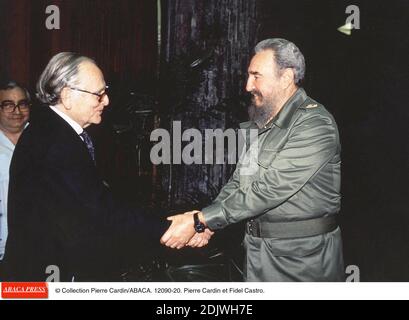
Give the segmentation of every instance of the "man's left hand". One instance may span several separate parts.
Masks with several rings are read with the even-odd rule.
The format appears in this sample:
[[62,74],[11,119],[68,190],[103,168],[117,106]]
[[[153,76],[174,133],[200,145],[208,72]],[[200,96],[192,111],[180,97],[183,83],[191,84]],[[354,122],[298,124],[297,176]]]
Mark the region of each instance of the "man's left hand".
[[189,242],[186,246],[188,246],[194,248],[199,248],[203,247],[207,245],[211,237],[213,236],[214,232],[213,232],[208,229],[207,229],[202,233],[196,233]]
[[168,247],[180,249],[186,246],[195,234],[193,214],[198,211],[193,211],[186,214],[181,214],[173,216],[167,218],[167,220],[172,221],[172,224],[162,237],[160,242]]

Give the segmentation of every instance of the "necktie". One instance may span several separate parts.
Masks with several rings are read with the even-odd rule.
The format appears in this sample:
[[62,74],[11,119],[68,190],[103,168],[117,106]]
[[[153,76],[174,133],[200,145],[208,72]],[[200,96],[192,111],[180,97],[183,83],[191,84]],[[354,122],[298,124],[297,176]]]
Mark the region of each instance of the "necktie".
[[93,161],[95,162],[95,152],[94,147],[92,141],[90,137],[86,131],[83,131],[80,135],[83,139],[90,154]]

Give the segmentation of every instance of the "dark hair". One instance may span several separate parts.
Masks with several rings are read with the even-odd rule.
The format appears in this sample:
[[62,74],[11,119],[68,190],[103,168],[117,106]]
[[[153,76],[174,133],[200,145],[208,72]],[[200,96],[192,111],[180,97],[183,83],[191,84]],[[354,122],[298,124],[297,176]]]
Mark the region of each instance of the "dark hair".
[[31,100],[31,97],[29,92],[25,87],[21,85],[17,82],[13,80],[3,80],[1,81],[0,82],[0,90],[11,90],[17,88],[21,89],[25,94],[28,100]]
[[260,42],[256,45],[254,52],[257,53],[266,50],[272,50],[274,53],[276,63],[279,69],[291,68],[294,72],[294,81],[297,86],[299,86],[304,78],[305,74],[305,60],[303,55],[297,46],[293,43],[285,39],[275,38],[267,39]]

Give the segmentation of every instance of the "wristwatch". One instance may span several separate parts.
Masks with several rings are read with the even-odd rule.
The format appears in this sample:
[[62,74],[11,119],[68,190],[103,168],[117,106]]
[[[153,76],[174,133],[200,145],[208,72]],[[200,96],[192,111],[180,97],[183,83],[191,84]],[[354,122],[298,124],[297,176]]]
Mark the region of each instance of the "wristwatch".
[[205,231],[206,227],[199,219],[198,214],[198,212],[193,215],[194,221],[194,228],[197,233],[203,233]]

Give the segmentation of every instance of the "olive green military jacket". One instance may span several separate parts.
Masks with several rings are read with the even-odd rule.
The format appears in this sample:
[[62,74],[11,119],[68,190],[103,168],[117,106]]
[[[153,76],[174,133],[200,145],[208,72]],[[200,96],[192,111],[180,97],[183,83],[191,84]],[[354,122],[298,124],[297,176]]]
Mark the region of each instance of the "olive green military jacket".
[[[210,229],[216,230],[243,220],[254,220],[260,222],[286,222],[312,219],[336,214],[340,211],[341,150],[338,130],[334,118],[322,105],[307,96],[304,90],[299,88],[283,107],[277,116],[264,127],[258,130],[257,155],[257,170],[251,174],[243,173],[243,165],[239,163],[233,175],[212,204],[202,210],[206,222]],[[298,239],[261,239],[246,235],[245,244],[247,250],[246,281],[291,281],[295,280],[306,281],[338,281],[343,268],[341,239],[339,229],[330,234]],[[321,250],[326,256],[316,257],[316,261],[303,261],[294,265],[287,265],[287,270],[282,266],[277,266],[277,261],[271,261],[279,257],[295,256],[299,259]],[[332,270],[322,270],[321,265],[313,270],[308,270],[306,277],[299,268],[306,263],[321,264],[320,259]],[[246,122],[240,126],[245,129],[258,129],[254,122]],[[328,251],[329,243],[332,251]]]

